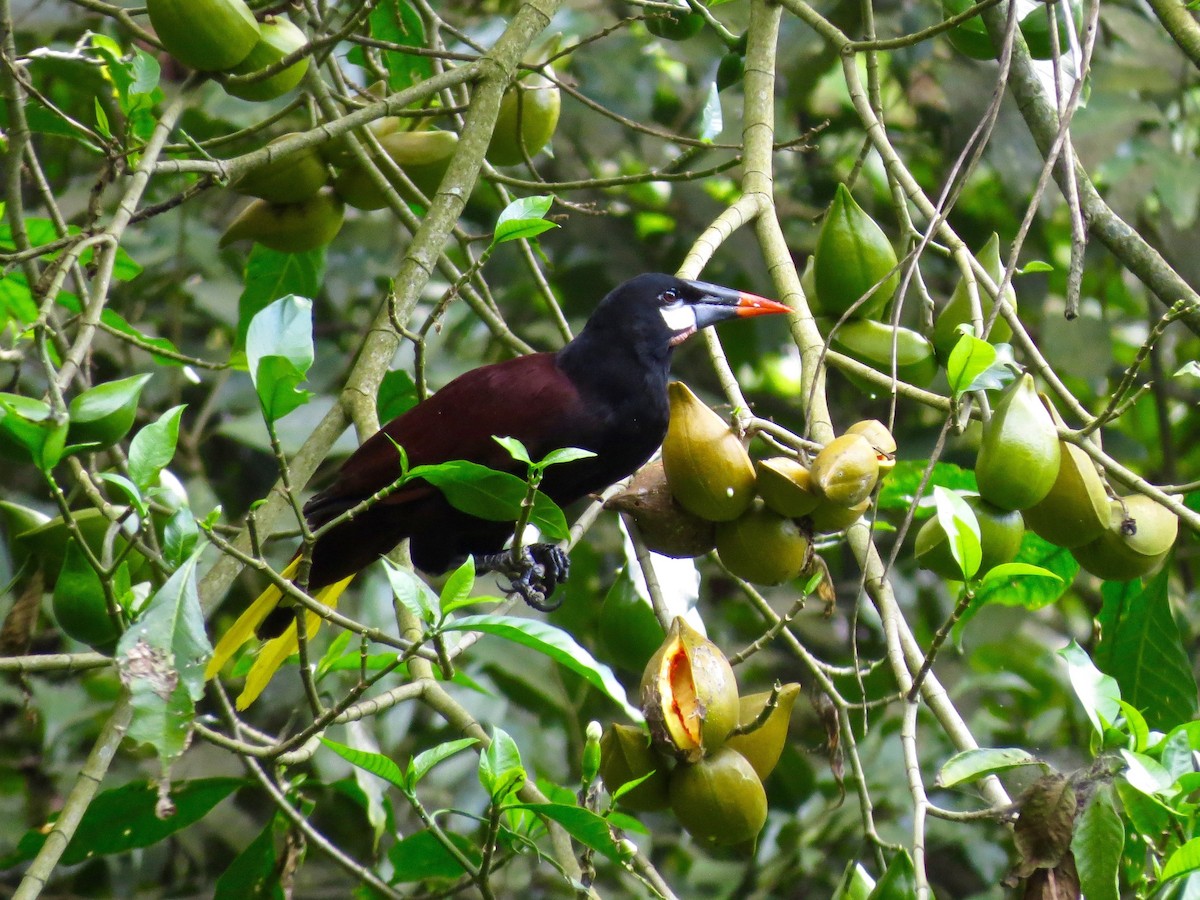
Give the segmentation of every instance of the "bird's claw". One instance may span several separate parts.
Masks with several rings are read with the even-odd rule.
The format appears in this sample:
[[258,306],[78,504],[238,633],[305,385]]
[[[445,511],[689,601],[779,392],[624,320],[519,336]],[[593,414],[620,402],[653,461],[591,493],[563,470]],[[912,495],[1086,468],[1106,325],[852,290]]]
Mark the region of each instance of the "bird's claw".
[[552,612],[562,604],[562,598],[557,602],[547,602],[558,586],[566,581],[569,571],[569,556],[555,544],[540,543],[524,548],[519,561],[513,561],[510,554],[496,555],[503,558],[487,561],[496,563],[490,567],[511,577],[509,584],[503,588],[506,594],[517,594],[530,606],[542,612]]

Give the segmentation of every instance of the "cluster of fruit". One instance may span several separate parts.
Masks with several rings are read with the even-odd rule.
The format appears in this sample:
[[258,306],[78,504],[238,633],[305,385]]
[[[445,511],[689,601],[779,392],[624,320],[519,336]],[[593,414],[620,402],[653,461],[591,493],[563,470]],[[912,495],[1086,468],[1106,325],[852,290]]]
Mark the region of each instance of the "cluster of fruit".
[[886,427],[875,419],[857,423],[817,453],[809,469],[795,459],[783,456],[752,462],[742,442],[726,423],[679,381],[668,386],[672,414],[660,461],[642,468],[627,489],[610,500],[608,506],[630,514],[650,550],[676,558],[697,556],[715,549],[726,567],[737,576],[758,584],[777,584],[791,580],[807,570],[811,561],[810,534],[841,531],[865,514],[874,485],[894,464],[895,442]]
[[[642,709],[649,726],[649,737],[639,727],[613,724],[601,740],[601,774],[610,792],[641,778],[642,782],[620,794],[620,803],[634,811],[655,811],[670,808],[684,829],[698,839],[724,845],[741,844],[754,839],[765,824],[767,805],[763,782],[777,764],[785,744],[792,708],[801,687],[795,683],[740,698],[732,667],[717,646],[688,625],[681,617],[675,619],[663,644],[647,664],[641,682]],[[773,695],[775,706],[765,709]]]
[[[984,428],[975,467],[979,496],[965,498],[979,522],[982,558],[978,573],[1015,559],[1026,527],[1053,544],[1069,549],[1084,570],[1106,580],[1125,581],[1147,574],[1161,563],[1175,541],[1179,524],[1175,514],[1148,497],[1138,494],[1110,499],[1094,463],[1083,449],[1058,437],[1061,419],[1048,398],[1036,392],[1032,377],[1025,373],[1011,384],[996,405]],[[916,537],[916,556],[921,566],[949,578],[962,578],[938,518],[927,521]]]

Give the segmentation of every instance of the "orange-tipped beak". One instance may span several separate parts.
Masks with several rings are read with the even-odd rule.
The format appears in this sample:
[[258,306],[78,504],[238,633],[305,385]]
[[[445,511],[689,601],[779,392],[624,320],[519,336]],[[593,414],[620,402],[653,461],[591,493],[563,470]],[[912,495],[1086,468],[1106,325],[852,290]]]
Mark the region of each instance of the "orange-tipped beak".
[[787,305],[753,294],[741,293],[736,308],[736,316],[741,317],[747,317],[763,315],[788,313],[792,311]]

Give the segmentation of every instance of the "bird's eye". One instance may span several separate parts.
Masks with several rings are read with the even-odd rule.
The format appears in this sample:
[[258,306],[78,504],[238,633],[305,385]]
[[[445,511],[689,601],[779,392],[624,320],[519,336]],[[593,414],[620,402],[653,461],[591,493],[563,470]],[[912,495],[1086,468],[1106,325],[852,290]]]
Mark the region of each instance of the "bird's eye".
[[667,289],[660,294],[658,300],[664,305],[672,304],[678,300],[678,293],[673,289]]

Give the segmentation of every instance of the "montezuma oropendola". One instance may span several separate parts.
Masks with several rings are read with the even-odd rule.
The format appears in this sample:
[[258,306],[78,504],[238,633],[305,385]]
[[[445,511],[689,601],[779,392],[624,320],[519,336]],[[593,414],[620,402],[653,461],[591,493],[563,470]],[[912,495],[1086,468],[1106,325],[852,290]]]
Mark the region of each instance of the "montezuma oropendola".
[[[648,460],[665,438],[669,414],[667,387],[671,350],[698,330],[732,318],[789,312],[786,306],[752,294],[663,274],[643,274],[623,283],[603,298],[580,333],[559,351],[530,354],[468,371],[384,426],[345,461],[332,484],[312,497],[303,508],[309,525],[317,529],[394,482],[401,472],[396,444],[405,449],[410,467],[463,459],[523,476],[523,469],[492,436],[510,436],[522,441],[535,461],[558,448],[579,447],[597,455],[547,468],[540,489],[562,507],[628,476]],[[515,565],[503,549],[515,523],[483,520],[453,508],[435,486],[415,480],[323,535],[314,546],[307,587],[324,603],[332,605],[350,577],[407,538],[413,565],[430,573],[444,572],[474,554],[477,571],[499,571],[514,577],[513,589],[538,609],[566,576],[568,560],[554,544],[533,544],[523,565]],[[210,678],[276,607],[281,594],[272,586],[221,640],[209,666]],[[286,626],[294,618],[290,609],[282,608],[266,628]],[[295,647],[294,628],[289,645],[278,647],[279,664]],[[284,576],[295,575],[295,560]]]

